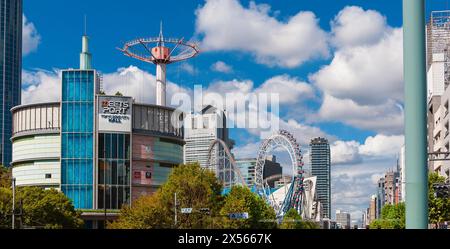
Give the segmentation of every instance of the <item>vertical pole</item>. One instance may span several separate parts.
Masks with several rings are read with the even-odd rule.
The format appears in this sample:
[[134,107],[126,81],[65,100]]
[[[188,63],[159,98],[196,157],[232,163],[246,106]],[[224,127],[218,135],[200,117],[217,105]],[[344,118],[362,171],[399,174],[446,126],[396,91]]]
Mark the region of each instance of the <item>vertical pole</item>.
[[426,76],[425,53],[425,31],[424,0],[403,0],[404,56],[405,105],[405,131],[406,165],[406,229],[426,229],[428,225],[427,174],[426,115]]
[[166,106],[166,64],[162,63],[158,63],[156,66],[157,70],[156,75],[156,105],[161,106]]
[[107,168],[106,170],[107,165],[106,161],[106,149],[104,145],[103,152],[103,163],[104,173],[103,182],[104,186],[103,197],[104,215],[104,228],[102,229],[106,229],[107,223],[107,217],[106,200],[106,180],[106,176]]
[[16,178],[13,178],[12,181],[12,229],[15,229],[15,192]]
[[174,219],[175,229],[177,225],[177,195],[175,192],[174,197]]

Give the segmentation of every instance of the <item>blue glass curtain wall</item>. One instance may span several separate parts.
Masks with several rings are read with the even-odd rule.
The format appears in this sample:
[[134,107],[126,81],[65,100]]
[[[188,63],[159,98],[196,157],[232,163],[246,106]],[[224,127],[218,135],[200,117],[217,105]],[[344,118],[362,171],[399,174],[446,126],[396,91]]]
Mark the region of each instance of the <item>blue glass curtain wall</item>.
[[130,134],[100,133],[98,141],[98,190],[98,208],[101,209],[105,208],[110,209],[119,209],[124,205],[128,205],[130,202],[130,156],[131,151],[130,140]]
[[93,146],[94,142],[94,103],[95,71],[91,70],[69,70],[62,73],[62,97],[61,164],[62,173],[61,186],[62,191],[73,201],[75,208],[80,209],[93,209],[93,186],[94,150]]

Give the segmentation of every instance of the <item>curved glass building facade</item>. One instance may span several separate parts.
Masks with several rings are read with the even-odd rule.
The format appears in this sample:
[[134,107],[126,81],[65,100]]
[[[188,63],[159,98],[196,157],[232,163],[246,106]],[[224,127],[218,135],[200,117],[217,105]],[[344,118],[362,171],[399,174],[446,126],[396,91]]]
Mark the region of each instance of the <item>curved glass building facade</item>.
[[[141,196],[153,193],[165,182],[173,167],[183,163],[183,138],[182,117],[171,119],[175,111],[173,108],[133,103],[132,98],[92,94],[94,99],[81,95],[68,97],[64,96],[62,102],[17,106],[12,109],[13,123],[13,135],[11,139],[13,146],[13,172],[17,186],[35,186],[60,189],[70,198],[77,209],[120,209],[124,204],[128,205]],[[100,120],[104,114],[98,111],[105,102],[104,97],[114,104],[122,100],[131,103],[129,131],[125,131],[122,126],[115,127],[117,121],[115,115],[106,116],[107,125],[111,121],[111,126],[103,127]],[[74,76],[72,72],[65,76],[72,79],[69,88],[63,87],[64,91],[78,91],[76,84],[72,84],[78,76]],[[95,82],[95,77],[83,76],[87,80],[91,79]],[[87,87],[88,91],[95,90],[95,83],[93,87]],[[88,83],[79,81],[79,85]]]

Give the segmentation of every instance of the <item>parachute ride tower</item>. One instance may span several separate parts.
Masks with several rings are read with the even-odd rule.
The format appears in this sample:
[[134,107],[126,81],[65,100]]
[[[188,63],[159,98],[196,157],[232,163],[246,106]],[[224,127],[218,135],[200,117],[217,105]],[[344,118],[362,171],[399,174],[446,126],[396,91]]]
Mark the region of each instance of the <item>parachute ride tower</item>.
[[175,38],[165,38],[163,34],[162,23],[161,23],[159,36],[156,38],[141,38],[125,43],[123,47],[118,49],[125,55],[145,62],[155,64],[156,66],[156,104],[160,106],[166,106],[166,68],[168,64],[170,64],[182,61],[187,60],[196,56],[200,53],[197,43],[187,42],[183,38],[179,39]]

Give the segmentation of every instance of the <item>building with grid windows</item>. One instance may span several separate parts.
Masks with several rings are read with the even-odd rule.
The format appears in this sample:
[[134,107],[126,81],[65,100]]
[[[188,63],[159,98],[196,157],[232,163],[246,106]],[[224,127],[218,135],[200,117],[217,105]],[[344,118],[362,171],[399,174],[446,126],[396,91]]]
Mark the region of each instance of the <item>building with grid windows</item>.
[[331,166],[330,147],[327,139],[318,137],[311,140],[310,145],[310,152],[311,174],[313,176],[317,176],[316,191],[317,196],[317,200],[322,204],[323,208],[323,214],[324,218],[331,218]]
[[[91,67],[91,55],[88,50],[88,37],[83,36],[83,48],[80,58],[80,69],[62,70],[62,97],[60,102],[17,106],[11,109],[13,120],[13,134],[11,138],[13,149],[13,175],[16,179],[16,186],[35,186],[58,189],[71,199],[75,208],[82,211],[87,227],[95,228],[103,226],[104,210],[118,210],[124,205],[128,205],[141,196],[153,193],[166,181],[171,170],[183,162],[183,125],[182,114],[177,118],[172,119],[175,109],[168,107],[136,103],[132,97],[104,95],[100,89],[101,75]],[[107,219],[112,219],[117,213],[108,211]]]
[[[189,127],[185,125],[185,140],[186,142],[184,150],[184,163],[199,163],[201,167],[208,168],[207,162],[208,158],[209,148],[212,142],[219,139],[225,142],[231,151],[233,145],[233,141],[229,139],[228,133],[228,129],[226,125],[226,113],[208,104],[200,113],[190,113],[186,115],[185,122]],[[217,149],[219,145],[215,145],[218,146],[211,153],[218,157],[219,150]]]
[[9,110],[13,107],[21,104],[21,87],[22,55],[22,0],[0,0],[0,7],[0,81],[0,154],[1,164],[6,166],[10,165],[12,158],[12,145],[10,139],[12,135],[12,116]]

